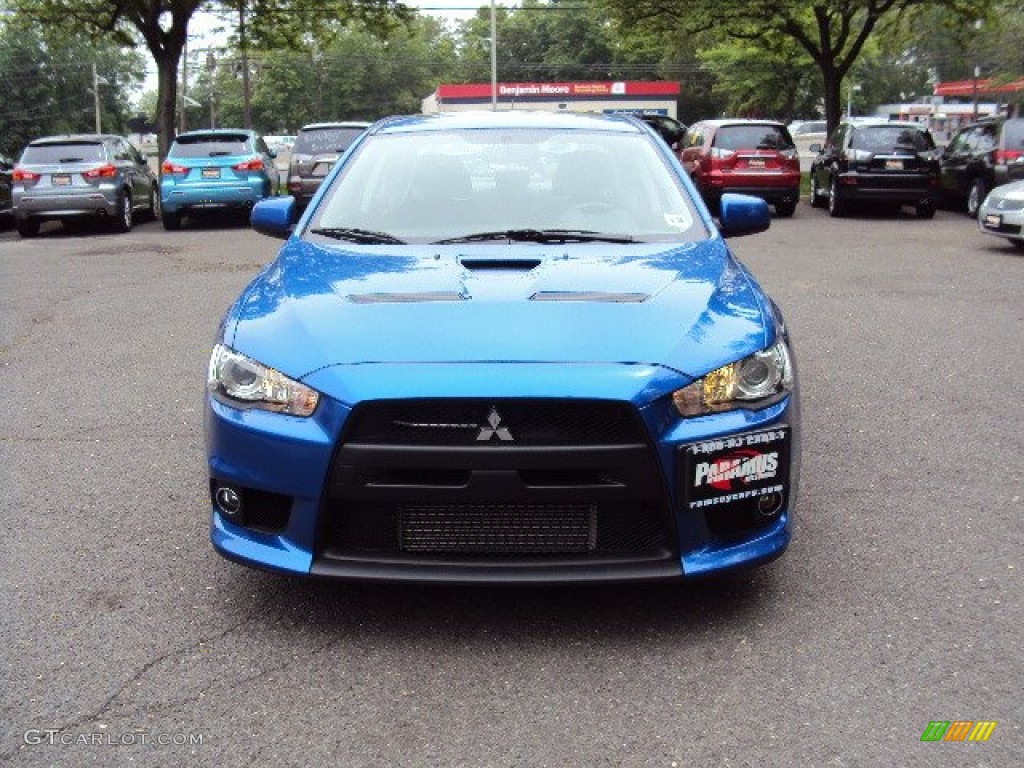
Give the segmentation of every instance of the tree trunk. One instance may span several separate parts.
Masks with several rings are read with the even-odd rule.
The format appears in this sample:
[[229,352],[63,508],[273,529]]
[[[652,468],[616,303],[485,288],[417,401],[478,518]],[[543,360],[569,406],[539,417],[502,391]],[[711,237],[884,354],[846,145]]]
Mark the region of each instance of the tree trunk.
[[177,99],[177,74],[178,56],[162,50],[158,56],[155,52],[154,57],[158,70],[158,98],[156,119],[158,135],[159,159],[164,158],[176,134],[175,130]]
[[838,126],[843,116],[842,93],[842,78],[840,74],[835,68],[824,66],[821,68],[823,87],[823,96],[827,129],[829,135]]

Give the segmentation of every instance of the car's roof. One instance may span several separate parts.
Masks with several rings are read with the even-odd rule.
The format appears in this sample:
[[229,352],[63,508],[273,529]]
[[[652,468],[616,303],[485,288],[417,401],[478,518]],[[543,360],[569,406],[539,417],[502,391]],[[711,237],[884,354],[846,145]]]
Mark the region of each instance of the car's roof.
[[313,130],[318,130],[338,128],[364,128],[369,127],[372,123],[361,121],[337,121],[335,122],[323,122],[313,123],[305,125],[298,130],[301,132]]
[[53,143],[65,143],[69,142],[84,143],[100,143],[107,140],[123,138],[119,136],[111,134],[64,134],[38,138],[29,142],[29,146]]
[[176,136],[176,138],[212,135],[235,135],[244,134],[250,136],[255,136],[256,132],[249,129],[244,129],[218,128],[216,129],[198,129],[181,133]]
[[785,127],[785,124],[778,120],[764,119],[728,118],[717,118],[715,119],[701,120],[700,123],[704,125],[719,126],[742,125],[762,125],[781,126]]
[[881,119],[877,120],[868,120],[846,123],[856,128],[893,127],[912,128],[923,131],[927,131],[928,127],[926,124],[913,121],[896,121]]
[[445,130],[500,129],[598,130],[627,133],[644,130],[637,121],[627,115],[519,110],[487,111],[482,110],[423,115],[416,115],[388,118],[375,124],[371,131],[378,133],[429,132]]

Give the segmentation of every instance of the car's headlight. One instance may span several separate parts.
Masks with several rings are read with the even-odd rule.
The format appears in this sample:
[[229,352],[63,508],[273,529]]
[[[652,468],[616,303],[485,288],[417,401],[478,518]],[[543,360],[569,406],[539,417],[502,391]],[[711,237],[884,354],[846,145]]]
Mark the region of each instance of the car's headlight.
[[784,341],[780,340],[775,344],[743,359],[714,370],[687,386],[674,392],[672,396],[673,404],[682,416],[695,416],[740,408],[754,409],[764,407],[780,399],[793,389],[793,371],[789,351]]
[[255,408],[304,417],[310,416],[318,405],[319,394],[314,390],[221,344],[216,344],[213,349],[208,368],[207,387],[212,396],[224,403],[237,408]]

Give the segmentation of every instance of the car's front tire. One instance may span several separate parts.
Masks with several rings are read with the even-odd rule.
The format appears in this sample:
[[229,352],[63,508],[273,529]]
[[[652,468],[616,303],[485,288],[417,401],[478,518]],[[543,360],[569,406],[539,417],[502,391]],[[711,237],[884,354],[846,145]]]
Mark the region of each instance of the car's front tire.
[[967,199],[966,212],[969,217],[973,218],[977,218],[980,207],[987,194],[987,187],[984,181],[980,178],[976,178],[972,183]]
[[846,207],[846,203],[840,197],[839,186],[836,178],[833,178],[830,185],[830,191],[828,203],[828,210],[831,217],[840,217],[844,215]]
[[824,197],[821,193],[816,176],[812,173],[810,176],[810,181],[809,202],[812,208],[821,208],[824,202]]
[[146,213],[150,220],[155,220],[159,218],[160,208],[160,198],[158,185],[154,184],[151,188]]
[[113,224],[114,231],[120,233],[126,233],[131,230],[133,223],[133,212],[131,196],[129,191],[123,190],[120,195],[117,202]]

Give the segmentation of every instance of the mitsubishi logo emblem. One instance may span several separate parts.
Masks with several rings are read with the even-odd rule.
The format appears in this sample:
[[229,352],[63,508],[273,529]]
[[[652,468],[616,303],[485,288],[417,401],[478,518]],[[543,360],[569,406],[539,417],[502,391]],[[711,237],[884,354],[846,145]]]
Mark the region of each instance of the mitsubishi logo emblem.
[[488,426],[481,426],[477,436],[477,441],[489,441],[495,436],[501,441],[513,441],[513,437],[508,429],[501,425],[501,418],[494,406],[492,406],[486,420]]

